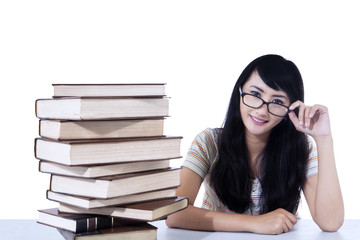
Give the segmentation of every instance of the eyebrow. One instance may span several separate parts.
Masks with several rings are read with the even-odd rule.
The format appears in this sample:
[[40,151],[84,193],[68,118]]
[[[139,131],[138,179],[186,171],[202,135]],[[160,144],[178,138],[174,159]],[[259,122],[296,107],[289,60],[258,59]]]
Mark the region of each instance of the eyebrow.
[[[253,85],[249,87],[252,88],[250,87],[254,88],[261,92],[262,93],[264,93],[264,90],[256,86]],[[272,95],[272,97],[277,97],[287,99],[287,97],[283,95],[279,95],[275,94],[276,95]]]

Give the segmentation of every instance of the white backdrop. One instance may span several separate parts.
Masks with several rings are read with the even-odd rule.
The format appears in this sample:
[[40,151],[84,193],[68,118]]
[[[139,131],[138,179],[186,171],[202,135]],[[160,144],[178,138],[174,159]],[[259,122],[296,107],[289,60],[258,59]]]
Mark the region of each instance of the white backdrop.
[[[33,141],[38,135],[38,122],[34,113],[35,99],[53,96],[51,83],[103,83],[162,82],[167,83],[167,94],[170,98],[170,118],[166,119],[165,134],[183,136],[182,153],[184,157],[194,136],[206,127],[221,127],[233,86],[244,67],[253,59],[266,53],[277,53],[295,62],[302,73],[305,84],[307,104],[319,103],[328,106],[330,110],[338,170],[345,202],[346,218],[360,218],[357,196],[359,160],[357,139],[360,133],[358,103],[360,38],[358,32],[360,17],[355,1],[189,1],[158,1],[90,1],[15,0],[0,2],[0,27],[1,131],[0,218],[37,218],[37,209],[53,207],[57,204],[46,200],[45,193],[49,185],[49,175],[37,172],[38,163],[33,154]],[[309,217],[305,201],[300,212],[305,219]],[[174,164],[179,166],[182,160]]]

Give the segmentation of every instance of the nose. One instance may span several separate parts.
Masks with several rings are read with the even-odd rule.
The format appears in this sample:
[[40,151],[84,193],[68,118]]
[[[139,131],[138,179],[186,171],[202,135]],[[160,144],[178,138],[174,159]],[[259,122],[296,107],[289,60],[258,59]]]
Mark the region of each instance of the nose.
[[266,103],[265,105],[264,103],[260,108],[258,108],[256,112],[261,116],[267,116],[269,113],[267,107]]

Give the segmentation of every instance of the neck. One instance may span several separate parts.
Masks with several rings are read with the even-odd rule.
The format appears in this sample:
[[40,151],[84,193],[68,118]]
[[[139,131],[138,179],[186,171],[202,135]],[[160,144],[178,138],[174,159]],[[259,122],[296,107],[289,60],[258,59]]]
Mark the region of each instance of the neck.
[[249,157],[249,162],[251,173],[252,178],[255,178],[259,176],[259,174],[260,156],[264,149],[268,141],[269,137],[270,134],[262,135],[254,135],[247,132],[246,133],[246,143],[248,151]]

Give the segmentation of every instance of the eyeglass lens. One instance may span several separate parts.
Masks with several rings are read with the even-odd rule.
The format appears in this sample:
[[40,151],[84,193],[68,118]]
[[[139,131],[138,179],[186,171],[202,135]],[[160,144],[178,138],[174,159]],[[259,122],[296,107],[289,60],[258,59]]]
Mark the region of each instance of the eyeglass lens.
[[[259,108],[263,104],[263,100],[255,96],[249,95],[244,95],[243,99],[244,103],[245,104],[251,107],[255,108]],[[288,111],[287,108],[281,105],[273,103],[269,103],[268,108],[269,112],[275,115],[284,116],[286,115]]]

